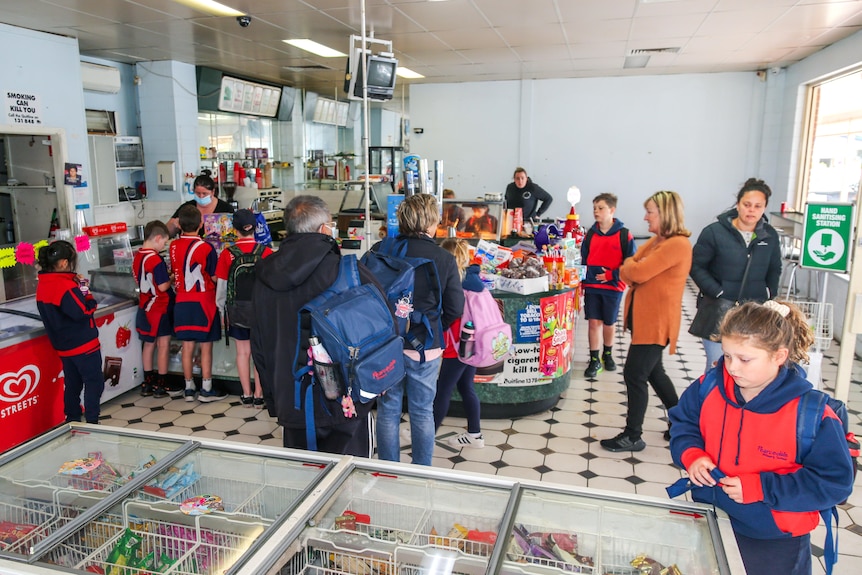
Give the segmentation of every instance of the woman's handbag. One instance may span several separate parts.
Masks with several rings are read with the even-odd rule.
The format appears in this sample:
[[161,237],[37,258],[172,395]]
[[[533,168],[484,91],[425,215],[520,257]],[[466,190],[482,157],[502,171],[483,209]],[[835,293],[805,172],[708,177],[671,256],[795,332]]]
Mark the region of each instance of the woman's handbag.
[[[714,298],[700,292],[698,296],[697,310],[688,332],[697,337],[704,339],[709,339],[714,335],[718,334],[720,322],[729,310],[739,304],[739,300],[733,301],[722,298]],[[749,253],[742,280],[740,284],[739,293],[741,295],[748,276],[751,260],[751,254]]]

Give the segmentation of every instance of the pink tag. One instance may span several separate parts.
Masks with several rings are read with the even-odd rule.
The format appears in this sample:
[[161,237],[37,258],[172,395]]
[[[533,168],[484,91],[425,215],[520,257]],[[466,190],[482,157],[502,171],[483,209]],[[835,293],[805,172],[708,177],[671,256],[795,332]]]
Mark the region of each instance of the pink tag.
[[90,250],[91,244],[89,236],[85,235],[79,235],[75,237],[75,246],[77,252],[85,252]]
[[35,252],[34,247],[31,243],[22,242],[16,246],[15,251],[16,260],[20,263],[27,265],[33,265],[35,262]]

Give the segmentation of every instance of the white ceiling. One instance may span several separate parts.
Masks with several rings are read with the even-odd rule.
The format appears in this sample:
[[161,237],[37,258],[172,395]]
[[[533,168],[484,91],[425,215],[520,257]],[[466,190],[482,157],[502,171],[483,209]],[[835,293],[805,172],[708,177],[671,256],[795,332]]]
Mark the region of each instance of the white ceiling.
[[[426,77],[408,82],[445,82],[738,71],[784,67],[862,29],[862,0],[446,0],[365,0],[368,35],[391,41],[399,62]],[[351,34],[361,34],[361,0],[221,0],[225,4],[252,15],[251,26],[242,29],[234,17],[212,17],[170,0],[0,0],[0,22],[78,38],[81,54],[127,63],[158,60],[174,60],[219,69],[236,75],[333,94],[343,79],[346,58],[323,59],[281,42],[285,39],[306,37],[347,53]],[[634,51],[677,47],[679,52],[653,54],[644,69],[623,69],[624,59]],[[329,70],[291,72],[285,66],[325,65]]]

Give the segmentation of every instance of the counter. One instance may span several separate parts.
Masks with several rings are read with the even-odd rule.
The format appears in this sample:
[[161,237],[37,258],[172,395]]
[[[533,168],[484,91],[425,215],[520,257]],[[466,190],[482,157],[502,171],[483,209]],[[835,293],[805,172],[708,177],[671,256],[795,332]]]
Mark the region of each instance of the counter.
[[[579,306],[579,289],[575,288],[524,295],[496,290],[490,292],[502,305],[504,320],[512,326],[514,353],[498,368],[478,369],[474,380],[476,392],[481,402],[483,418],[511,418],[541,412],[555,405],[563,391],[568,388],[575,342],[574,336]],[[452,415],[464,415],[459,396],[455,391],[450,409]]]

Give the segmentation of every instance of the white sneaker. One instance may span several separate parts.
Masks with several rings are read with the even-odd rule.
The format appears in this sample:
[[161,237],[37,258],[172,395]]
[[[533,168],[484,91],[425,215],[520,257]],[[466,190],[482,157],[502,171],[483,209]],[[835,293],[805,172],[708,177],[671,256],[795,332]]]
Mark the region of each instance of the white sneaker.
[[459,435],[451,437],[446,441],[450,446],[458,448],[468,447],[477,448],[484,448],[485,442],[482,435],[475,437],[469,433],[466,432]]

